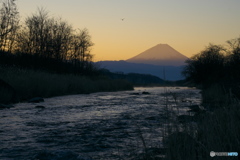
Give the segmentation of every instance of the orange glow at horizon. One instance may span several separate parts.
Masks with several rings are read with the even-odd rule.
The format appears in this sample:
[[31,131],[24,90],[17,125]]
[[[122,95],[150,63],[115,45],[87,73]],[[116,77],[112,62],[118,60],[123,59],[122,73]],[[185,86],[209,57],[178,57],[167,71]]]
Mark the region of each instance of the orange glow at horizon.
[[204,49],[209,43],[218,44],[224,44],[228,40],[239,37],[240,33],[240,21],[238,21],[240,13],[239,7],[240,5],[240,0],[214,0],[210,1],[174,0],[124,0],[120,1],[114,0],[67,0],[33,0],[28,0],[20,1],[17,2],[22,21],[29,15],[36,12],[38,7],[42,7],[49,11],[49,15],[55,17],[61,17],[75,28],[87,28],[94,44],[91,52],[94,56],[94,61],[109,60],[125,60],[137,55],[154,46],[161,43],[169,45],[179,52],[188,57],[190,57]]

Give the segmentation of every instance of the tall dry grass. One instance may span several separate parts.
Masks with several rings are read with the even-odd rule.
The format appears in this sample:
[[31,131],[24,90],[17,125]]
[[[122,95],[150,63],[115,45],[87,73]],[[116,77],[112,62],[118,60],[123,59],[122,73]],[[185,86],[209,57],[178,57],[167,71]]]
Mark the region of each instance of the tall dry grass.
[[[54,74],[42,71],[38,71],[27,69],[21,69],[14,67],[0,67],[0,79],[6,82],[14,88],[18,96],[19,100],[26,100],[30,98],[38,96],[44,97],[61,96],[59,95],[75,94],[90,93],[104,91],[132,90],[133,88],[131,84],[125,81],[121,80],[112,80],[102,77],[98,77],[92,78],[84,76],[75,75],[69,74]],[[9,99],[9,94],[7,90],[0,92],[0,103],[6,101],[4,100]]]
[[[179,124],[176,120],[175,125],[171,125],[175,131],[176,132],[168,132],[167,136],[164,137],[164,143],[166,148],[167,148],[165,160],[208,160],[213,159],[210,155],[210,151],[221,152],[238,152],[240,155],[240,102],[225,93],[219,88],[216,86],[203,90],[203,101],[210,103],[216,103],[213,105],[209,104],[209,107],[213,106],[215,108],[210,110],[198,117],[198,121],[194,123]],[[228,159],[229,158],[234,160],[240,157],[214,157],[214,159]]]

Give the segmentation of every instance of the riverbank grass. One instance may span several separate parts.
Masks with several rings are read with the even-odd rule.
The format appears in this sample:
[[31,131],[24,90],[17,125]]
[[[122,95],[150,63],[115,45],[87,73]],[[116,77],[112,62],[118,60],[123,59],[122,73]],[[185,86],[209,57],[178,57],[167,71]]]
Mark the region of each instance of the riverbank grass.
[[[42,71],[37,71],[29,69],[21,69],[14,67],[0,67],[0,79],[4,81],[10,85],[14,89],[19,100],[26,100],[33,97],[50,97],[63,95],[76,94],[83,94],[97,92],[115,91],[124,90],[132,90],[133,88],[131,84],[126,81],[120,80],[111,80],[104,77],[91,77],[69,74],[55,74]],[[6,100],[10,100],[13,92],[7,89],[3,90],[4,86],[3,88],[0,93],[0,102],[6,102]]]
[[[201,115],[196,122],[187,123],[182,125],[181,130],[177,129],[181,124],[176,125],[172,125],[172,130],[176,130],[174,133],[168,132],[168,136],[164,137],[165,141],[165,146],[167,150],[164,160],[190,160],[194,159],[203,160],[211,160],[210,151],[221,152],[238,152],[239,155],[240,147],[240,117],[239,119],[240,111],[240,103],[236,99],[225,93],[221,89],[215,86],[203,90],[202,93],[203,96],[202,99],[203,104],[209,106],[206,112],[201,114]],[[237,159],[240,157],[231,157],[231,159]],[[224,159],[229,157],[220,157]]]

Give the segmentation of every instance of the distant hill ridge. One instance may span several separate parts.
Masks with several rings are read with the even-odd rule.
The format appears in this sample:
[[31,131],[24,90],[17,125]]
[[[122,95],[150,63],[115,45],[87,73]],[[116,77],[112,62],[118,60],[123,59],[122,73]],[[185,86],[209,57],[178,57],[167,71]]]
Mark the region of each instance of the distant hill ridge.
[[166,80],[170,80],[174,81],[176,80],[180,80],[184,79],[184,78],[181,73],[183,68],[183,66],[163,66],[146,64],[136,63],[130,63],[122,60],[120,61],[100,61],[95,63],[98,67],[107,69],[112,72],[122,72],[126,74],[131,73],[150,74],[158,77],[164,79],[163,71],[164,73],[165,71],[165,76]]
[[159,44],[131,58],[126,60],[127,62],[136,63],[150,64],[154,65],[169,66],[180,66],[185,65],[185,62],[188,58],[167,44]]

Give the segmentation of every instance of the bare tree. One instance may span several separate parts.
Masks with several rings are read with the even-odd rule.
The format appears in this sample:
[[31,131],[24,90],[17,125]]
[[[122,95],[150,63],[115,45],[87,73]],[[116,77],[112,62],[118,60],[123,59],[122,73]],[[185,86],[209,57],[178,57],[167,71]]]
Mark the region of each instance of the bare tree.
[[62,60],[66,60],[68,56],[70,48],[70,44],[73,36],[72,35],[72,26],[70,25],[66,22],[59,19],[60,20],[55,20],[53,21],[54,25],[52,25],[53,27],[51,31],[51,38],[48,40],[52,41],[48,43],[51,44],[50,50],[52,50],[52,57],[58,59]]
[[46,32],[47,32],[48,28],[46,26],[48,18],[48,14],[45,10],[41,9],[38,9],[38,12],[30,17],[27,18],[25,22],[26,28],[28,32],[29,39],[31,43],[30,44],[32,54],[42,55],[46,52],[44,50],[45,48],[45,41],[47,37],[45,36],[48,36]]
[[0,24],[1,22],[0,29],[0,50],[3,51],[7,51],[11,52],[12,51],[16,36],[17,29],[19,28],[19,13],[17,9],[17,7],[15,3],[15,0],[6,0],[2,2],[2,5],[0,9]]
[[77,30],[79,31],[75,34],[74,35],[71,44],[71,52],[70,56],[73,61],[73,64],[74,62],[75,66],[80,66],[78,67],[83,68],[87,67],[88,63],[88,62],[92,61],[93,55],[90,54],[91,48],[94,45],[92,41],[91,42],[91,37],[87,29],[82,29],[84,30]]
[[230,49],[229,53],[234,55],[235,56],[240,56],[240,37],[238,38],[232,39],[227,41],[227,45],[228,44]]
[[59,19],[52,18],[48,16],[48,12],[47,12],[43,9],[38,9],[38,12],[27,18],[25,22],[25,25],[18,37],[18,50],[21,52],[39,55],[40,56],[50,58],[55,58],[61,60],[65,60],[67,57],[69,49],[71,39],[72,35],[72,26],[68,24],[68,23]]

